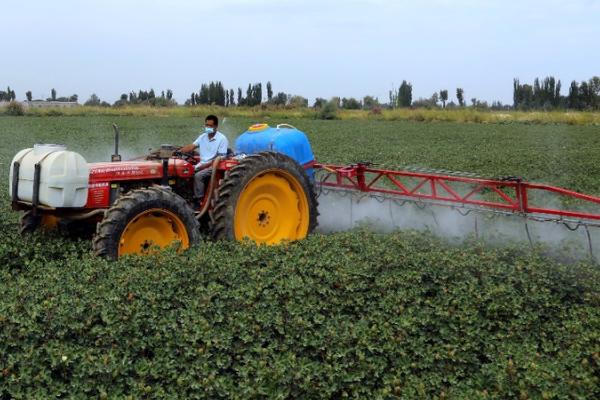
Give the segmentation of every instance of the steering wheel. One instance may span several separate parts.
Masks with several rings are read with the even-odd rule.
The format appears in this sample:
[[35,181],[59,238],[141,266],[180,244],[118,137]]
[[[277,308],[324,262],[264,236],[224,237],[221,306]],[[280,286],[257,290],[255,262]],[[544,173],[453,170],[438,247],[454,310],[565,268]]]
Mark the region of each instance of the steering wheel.
[[173,152],[173,156],[176,157],[183,159],[186,161],[194,163],[196,162],[196,160],[194,152],[183,152],[179,150],[177,150]]

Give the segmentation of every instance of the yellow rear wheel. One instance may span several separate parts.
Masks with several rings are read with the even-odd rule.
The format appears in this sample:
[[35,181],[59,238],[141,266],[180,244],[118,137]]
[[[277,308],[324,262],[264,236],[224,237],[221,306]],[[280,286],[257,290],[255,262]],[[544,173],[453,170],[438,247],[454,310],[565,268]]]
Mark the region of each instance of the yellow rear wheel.
[[310,214],[306,194],[301,184],[288,172],[281,170],[273,170],[262,174],[251,180],[242,191],[238,199],[234,220],[234,227],[235,239],[239,240],[248,238],[258,243],[273,244],[286,240],[296,240],[304,238],[308,232]]
[[211,236],[216,239],[242,240],[246,238],[260,244],[275,244],[285,241],[292,241],[305,238],[317,225],[317,204],[313,186],[303,168],[295,161],[284,154],[273,152],[262,152],[242,159],[238,165],[228,171],[217,191],[211,215]]

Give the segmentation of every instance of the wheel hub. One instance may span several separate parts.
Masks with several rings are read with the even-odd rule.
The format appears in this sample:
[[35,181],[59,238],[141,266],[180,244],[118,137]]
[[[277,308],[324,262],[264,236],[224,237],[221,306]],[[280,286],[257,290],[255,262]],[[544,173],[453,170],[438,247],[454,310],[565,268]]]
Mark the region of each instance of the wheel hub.
[[264,227],[269,224],[270,218],[270,216],[268,212],[264,210],[261,210],[258,215],[258,216],[257,220],[259,225],[262,227]]

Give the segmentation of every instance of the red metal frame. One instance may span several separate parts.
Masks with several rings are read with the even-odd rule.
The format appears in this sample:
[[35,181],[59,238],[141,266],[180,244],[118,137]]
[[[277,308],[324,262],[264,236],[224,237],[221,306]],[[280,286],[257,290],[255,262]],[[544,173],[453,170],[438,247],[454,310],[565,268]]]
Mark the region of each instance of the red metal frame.
[[327,172],[318,183],[322,187],[354,190],[362,192],[396,196],[403,198],[432,201],[443,204],[480,207],[491,211],[511,212],[523,214],[542,214],[572,219],[600,220],[600,208],[598,213],[584,212],[572,209],[560,209],[531,205],[530,200],[534,192],[575,199],[589,203],[600,205],[600,197],[588,195],[555,186],[526,182],[519,179],[501,180],[418,172],[406,170],[389,170],[372,168],[366,162],[344,166],[326,164],[315,164],[313,168]]

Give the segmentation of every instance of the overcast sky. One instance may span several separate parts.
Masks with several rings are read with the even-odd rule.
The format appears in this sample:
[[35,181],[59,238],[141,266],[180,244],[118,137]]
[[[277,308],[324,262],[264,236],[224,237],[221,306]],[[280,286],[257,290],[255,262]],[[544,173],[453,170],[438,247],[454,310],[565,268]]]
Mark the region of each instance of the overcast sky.
[[426,97],[441,89],[448,89],[451,98],[455,100],[455,87],[464,87],[466,98],[512,102],[512,78],[519,77],[523,83],[550,74],[562,80],[564,95],[571,80],[583,80],[600,74],[600,0],[489,0],[434,0],[412,1],[356,0],[233,0],[207,1],[177,0],[42,0],[15,1],[1,0],[3,34],[0,43],[0,89],[10,85],[21,100],[29,89],[35,98],[48,97],[53,86],[60,96],[77,93],[83,103],[93,92],[111,103],[122,93],[140,89],[173,90],[178,101],[182,102],[205,81],[221,80],[227,88],[247,87],[248,83],[272,81],[274,91],[303,95],[312,101],[317,97],[374,95],[385,103],[390,88],[397,87],[404,78],[413,84],[413,98]]

